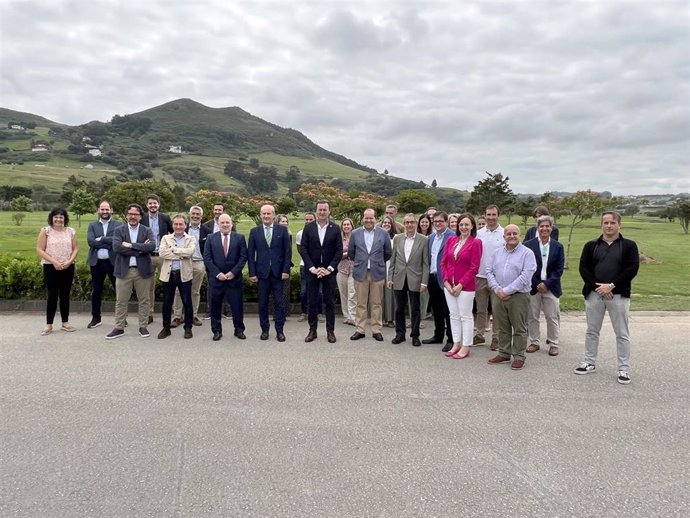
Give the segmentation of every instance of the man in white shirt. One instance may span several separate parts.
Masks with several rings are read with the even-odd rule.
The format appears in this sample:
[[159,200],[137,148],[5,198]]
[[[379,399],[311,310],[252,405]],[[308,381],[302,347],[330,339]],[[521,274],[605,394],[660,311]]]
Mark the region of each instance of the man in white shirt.
[[[486,221],[486,226],[477,231],[477,236],[482,242],[483,248],[479,271],[476,278],[476,288],[475,297],[477,312],[473,345],[480,345],[485,343],[484,333],[486,328],[491,291],[488,284],[486,270],[494,251],[502,248],[505,244],[503,227],[498,222],[500,211],[496,205],[490,205],[486,207],[484,216]],[[497,328],[495,320],[492,324],[492,335],[491,350],[498,350],[498,339]]]

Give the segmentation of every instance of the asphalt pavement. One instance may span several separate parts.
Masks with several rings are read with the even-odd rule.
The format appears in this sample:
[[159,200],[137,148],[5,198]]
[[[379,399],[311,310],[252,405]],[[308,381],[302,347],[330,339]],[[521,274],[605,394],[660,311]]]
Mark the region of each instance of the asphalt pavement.
[[[384,328],[385,341],[348,340],[354,329],[336,320],[337,344],[327,344],[324,323],[319,324],[319,340],[306,344],[307,325],[292,317],[286,325],[287,342],[260,341],[257,315],[246,315],[247,341],[233,338],[231,323],[226,320],[223,340],[213,343],[208,320],[185,341],[180,327],[166,340],[158,340],[160,314],[149,328],[152,337],[142,339],[130,325],[123,339],[105,341],[114,316],[106,313],[103,327],[85,329],[91,315],[80,313],[70,319],[79,330],[40,336],[44,317],[35,311],[0,314],[0,516],[5,517],[229,517],[475,517],[688,517],[690,476],[689,375],[690,313],[632,312],[632,384],[618,385],[613,333],[606,318],[596,373],[578,377],[573,372],[583,353],[585,323],[583,313],[563,313],[561,355],[550,358],[544,349],[528,356],[524,370],[512,371],[508,365],[488,366],[489,347],[475,347],[467,360],[445,359],[438,346],[392,345],[393,329]],[[432,335],[429,320],[422,338]]]

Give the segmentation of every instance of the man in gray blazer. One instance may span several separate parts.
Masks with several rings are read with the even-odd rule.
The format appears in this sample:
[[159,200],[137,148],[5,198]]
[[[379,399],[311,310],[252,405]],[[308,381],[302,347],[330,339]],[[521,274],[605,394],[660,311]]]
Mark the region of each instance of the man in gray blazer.
[[405,233],[396,235],[393,240],[392,253],[388,275],[388,287],[394,290],[395,300],[395,318],[396,334],[392,341],[395,345],[405,341],[406,324],[405,317],[408,295],[410,301],[411,331],[412,345],[417,347],[422,345],[419,338],[420,332],[420,293],[427,290],[429,275],[429,249],[426,236],[416,232],[417,222],[415,214],[409,213],[404,218]]
[[123,225],[116,229],[113,235],[113,250],[115,254],[114,274],[116,278],[116,291],[115,324],[114,329],[107,335],[106,339],[115,339],[123,336],[129,299],[134,288],[139,304],[139,335],[145,338],[150,336],[147,328],[151,301],[150,296],[150,284],[153,280],[153,268],[151,256],[156,247],[155,237],[150,228],[141,224],[143,210],[140,205],[134,203],[129,205],[126,210],[127,225]]
[[374,209],[370,208],[363,211],[363,226],[353,231],[348,248],[348,255],[353,261],[353,275],[357,300],[356,321],[356,332],[351,336],[351,340],[358,340],[365,337],[364,328],[366,322],[368,305],[371,304],[371,326],[373,338],[378,341],[384,341],[381,333],[382,325],[382,300],[384,284],[386,280],[386,262],[392,256],[391,241],[387,232],[381,228],[376,226],[376,214]]
[[99,220],[88,224],[87,239],[89,246],[87,262],[90,268],[92,289],[91,296],[91,303],[92,321],[86,326],[92,329],[101,325],[102,294],[106,277],[110,280],[114,292],[116,283],[114,273],[114,253],[112,249],[112,237],[116,228],[121,227],[123,222],[112,220],[112,205],[104,199],[99,206]]

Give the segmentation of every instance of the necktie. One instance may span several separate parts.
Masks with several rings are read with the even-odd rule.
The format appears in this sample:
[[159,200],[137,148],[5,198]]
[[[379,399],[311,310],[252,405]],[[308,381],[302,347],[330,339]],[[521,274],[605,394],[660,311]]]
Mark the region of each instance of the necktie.
[[229,247],[229,238],[228,234],[224,234],[223,237],[223,242],[224,254],[227,258]]
[[268,245],[270,246],[271,242],[271,228],[267,226],[266,228],[265,226],[265,237]]

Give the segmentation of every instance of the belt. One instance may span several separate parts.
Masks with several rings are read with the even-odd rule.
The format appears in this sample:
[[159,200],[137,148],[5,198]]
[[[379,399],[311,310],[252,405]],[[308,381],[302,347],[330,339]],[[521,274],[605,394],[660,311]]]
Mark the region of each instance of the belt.
[[138,268],[138,266],[129,266],[129,269],[134,269]]

